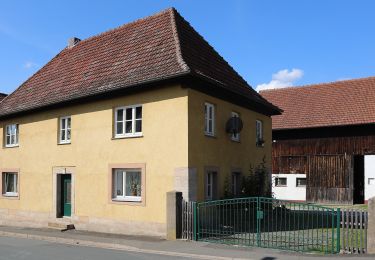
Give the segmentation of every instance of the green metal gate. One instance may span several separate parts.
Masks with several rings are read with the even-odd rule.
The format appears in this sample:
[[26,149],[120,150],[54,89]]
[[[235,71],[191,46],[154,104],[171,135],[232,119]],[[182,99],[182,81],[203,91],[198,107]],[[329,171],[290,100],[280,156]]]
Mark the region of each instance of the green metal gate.
[[295,251],[314,252],[319,252],[328,254],[339,253],[340,249],[340,210],[304,203],[299,203],[260,197],[251,197],[249,198],[242,198],[212,201],[195,203],[194,212],[194,236],[196,240],[237,245],[275,248]]

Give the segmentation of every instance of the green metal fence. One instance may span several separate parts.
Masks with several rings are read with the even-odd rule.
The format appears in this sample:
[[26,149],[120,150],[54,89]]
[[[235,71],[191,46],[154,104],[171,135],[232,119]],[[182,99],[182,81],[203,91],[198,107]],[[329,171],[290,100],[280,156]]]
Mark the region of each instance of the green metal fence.
[[330,253],[339,253],[340,249],[340,210],[304,203],[298,203],[273,199],[260,197],[252,197],[250,198],[241,198],[194,203],[193,217],[194,221],[194,226],[193,235],[196,240],[237,245],[276,248],[296,251]]

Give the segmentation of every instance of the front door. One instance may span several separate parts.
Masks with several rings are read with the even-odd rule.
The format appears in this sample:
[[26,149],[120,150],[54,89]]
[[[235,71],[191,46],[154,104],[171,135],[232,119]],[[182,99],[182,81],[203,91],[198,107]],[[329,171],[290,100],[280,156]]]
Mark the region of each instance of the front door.
[[63,216],[71,216],[71,175],[69,174],[63,174],[62,177],[62,200]]

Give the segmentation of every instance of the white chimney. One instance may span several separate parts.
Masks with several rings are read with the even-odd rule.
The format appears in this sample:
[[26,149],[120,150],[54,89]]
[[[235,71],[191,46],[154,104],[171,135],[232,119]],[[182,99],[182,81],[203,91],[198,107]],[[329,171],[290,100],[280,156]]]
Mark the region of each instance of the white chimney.
[[73,37],[74,38],[70,38],[68,41],[68,48],[71,48],[78,44],[81,40],[79,38]]

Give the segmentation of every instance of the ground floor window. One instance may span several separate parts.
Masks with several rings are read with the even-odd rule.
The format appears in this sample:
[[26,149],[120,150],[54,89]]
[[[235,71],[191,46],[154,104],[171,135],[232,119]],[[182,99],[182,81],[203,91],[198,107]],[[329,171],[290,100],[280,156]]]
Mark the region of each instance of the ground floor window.
[[133,201],[137,202],[142,200],[142,173],[141,169],[113,169],[113,188],[114,186],[113,195],[113,199],[127,201]]
[[236,196],[240,194],[240,188],[241,190],[240,183],[240,176],[241,176],[240,172],[233,172],[232,175],[232,189],[231,191],[233,196]]
[[18,196],[18,173],[12,172],[3,172],[2,175],[2,194],[6,196]]
[[281,185],[281,187],[285,186],[283,187],[287,186],[287,178],[283,177],[276,177],[275,180],[275,185],[276,187],[280,187]]
[[217,172],[215,171],[208,171],[206,172],[206,176],[205,195],[205,199],[207,200],[211,200],[216,199],[217,195]]
[[296,181],[296,186],[299,187],[306,187],[306,178],[297,178]]

